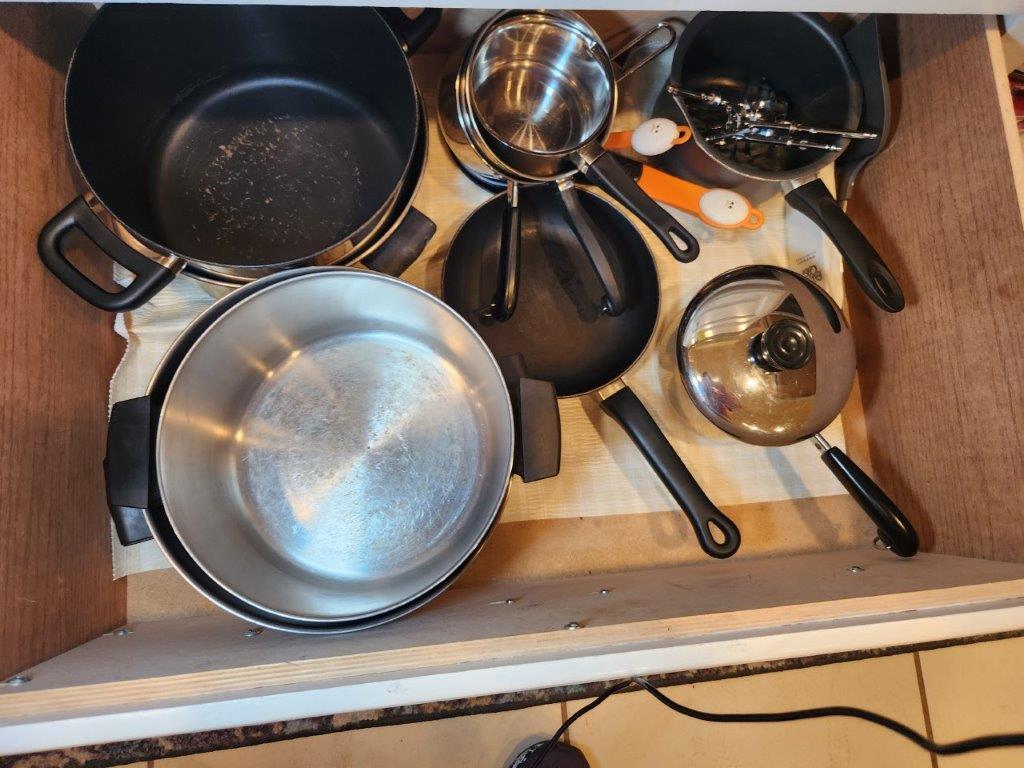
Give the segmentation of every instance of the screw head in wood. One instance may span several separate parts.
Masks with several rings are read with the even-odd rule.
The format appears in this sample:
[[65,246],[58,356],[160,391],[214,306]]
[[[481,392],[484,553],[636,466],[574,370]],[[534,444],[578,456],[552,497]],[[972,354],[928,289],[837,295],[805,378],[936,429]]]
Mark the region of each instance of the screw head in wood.
[[865,570],[862,566],[856,565],[852,565],[849,569],[850,572],[856,574],[863,572]]
[[248,628],[244,633],[244,637],[254,637],[263,633],[263,629],[258,627]]
[[567,630],[572,631],[579,629],[582,625],[579,623],[574,621],[567,624],[563,627]]
[[133,631],[125,627],[121,627],[113,631],[111,635],[118,637],[124,637],[130,635]]
[[613,591],[609,588],[603,588],[599,590],[599,594],[603,596],[607,596],[608,595]]
[[5,684],[11,686],[19,686],[24,685],[31,681],[32,677],[27,674],[17,674],[5,680]]

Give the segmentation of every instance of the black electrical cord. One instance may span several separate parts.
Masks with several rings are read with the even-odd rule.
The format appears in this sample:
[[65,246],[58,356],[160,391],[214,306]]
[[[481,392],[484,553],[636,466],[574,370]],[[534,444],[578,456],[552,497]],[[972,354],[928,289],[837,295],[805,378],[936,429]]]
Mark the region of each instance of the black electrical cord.
[[871,711],[849,706],[830,706],[791,711],[768,713],[710,713],[685,706],[668,697],[645,679],[634,678],[613,685],[588,704],[566,719],[540,752],[533,756],[527,768],[540,768],[545,757],[574,722],[601,704],[612,695],[635,685],[647,692],[664,705],[677,712],[692,718],[710,722],[774,723],[830,717],[849,717],[864,720],[881,726],[906,738],[921,748],[938,755],[956,755],[990,748],[1024,746],[1024,733],[1010,733],[976,737],[943,744],[937,743],[900,722]]

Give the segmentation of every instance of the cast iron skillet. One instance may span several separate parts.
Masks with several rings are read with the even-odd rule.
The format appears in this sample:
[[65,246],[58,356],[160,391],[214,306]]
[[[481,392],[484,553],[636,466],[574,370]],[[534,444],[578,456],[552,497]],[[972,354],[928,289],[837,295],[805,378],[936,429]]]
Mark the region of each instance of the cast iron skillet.
[[[623,426],[690,520],[705,553],[718,558],[731,556],[740,546],[740,534],[734,523],[708,499],[638,397],[619,380],[640,359],[653,334],[658,317],[659,289],[654,261],[642,237],[622,213],[592,193],[581,191],[579,200],[612,246],[608,252],[618,260],[624,280],[625,310],[615,317],[600,312],[601,287],[574,232],[566,221],[554,190],[546,184],[521,189],[521,281],[516,312],[503,322],[488,321],[480,311],[493,300],[493,277],[498,265],[500,232],[506,202],[503,194],[489,200],[466,220],[453,241],[444,265],[442,298],[471,323],[501,362],[516,361],[523,376],[551,383],[558,397],[573,397],[597,391],[604,410]],[[530,430],[528,414],[523,413],[522,430]]]

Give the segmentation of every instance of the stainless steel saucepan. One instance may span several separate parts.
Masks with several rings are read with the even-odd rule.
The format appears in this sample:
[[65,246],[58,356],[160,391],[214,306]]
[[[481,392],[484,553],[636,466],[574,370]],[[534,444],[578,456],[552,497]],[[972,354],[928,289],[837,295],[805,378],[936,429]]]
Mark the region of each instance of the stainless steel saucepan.
[[[118,511],[146,509],[146,521],[173,562],[214,601],[261,624],[300,631],[346,631],[393,618],[436,594],[473,555],[493,525],[505,495],[513,458],[513,416],[502,373],[483,341],[454,311],[422,290],[391,277],[355,269],[323,268],[253,284],[206,328],[175,363],[173,377],[151,396],[152,415],[141,424],[112,418],[108,447],[108,497]],[[128,446],[151,447],[155,476],[132,496],[131,475],[120,466]],[[118,530],[131,539],[133,531],[123,516]]]
[[677,340],[678,364],[687,393],[700,413],[723,431],[754,446],[782,446],[811,439],[820,450],[822,460],[878,528],[879,543],[902,557],[914,556],[920,543],[911,523],[886,493],[839,448],[831,446],[820,433],[839,415],[852,389],[856,365],[853,335],[841,311],[829,295],[808,279],[786,269],[767,265],[749,265],[723,273],[700,290],[687,307],[680,322]]
[[[509,212],[502,230],[502,255],[494,304],[487,314],[506,320],[515,307],[518,260],[517,184],[552,183],[557,186],[566,216],[582,245],[604,290],[601,309],[613,316],[625,310],[629,299],[601,233],[590,220],[577,197],[572,177],[580,173],[624,204],[652,230],[679,261],[692,261],[700,249],[694,237],[645,193],[602,145],[610,130],[617,100],[617,81],[639,68],[674,40],[672,28],[662,24],[637,37],[616,56],[611,55],[593,29],[577,14],[567,11],[503,11],[483,26],[461,58],[455,59],[441,83],[438,102],[441,131],[457,159],[471,176],[485,183],[509,183]],[[668,42],[628,69],[621,69],[613,63],[662,30]]]

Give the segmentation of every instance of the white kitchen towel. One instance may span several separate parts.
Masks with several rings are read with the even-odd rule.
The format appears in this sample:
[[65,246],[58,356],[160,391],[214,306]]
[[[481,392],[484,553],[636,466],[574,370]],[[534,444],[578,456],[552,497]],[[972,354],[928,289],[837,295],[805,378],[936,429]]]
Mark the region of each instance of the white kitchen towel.
[[[149,302],[133,312],[117,314],[114,321],[114,330],[127,340],[125,352],[111,380],[109,392],[109,404],[146,394],[152,376],[164,354],[174,340],[191,321],[213,302],[213,298],[194,280],[180,274]],[[132,573],[170,567],[159,547],[152,541],[128,547],[121,546],[111,526],[113,571],[116,578]],[[117,272],[115,276],[119,283],[125,284],[131,277]]]

